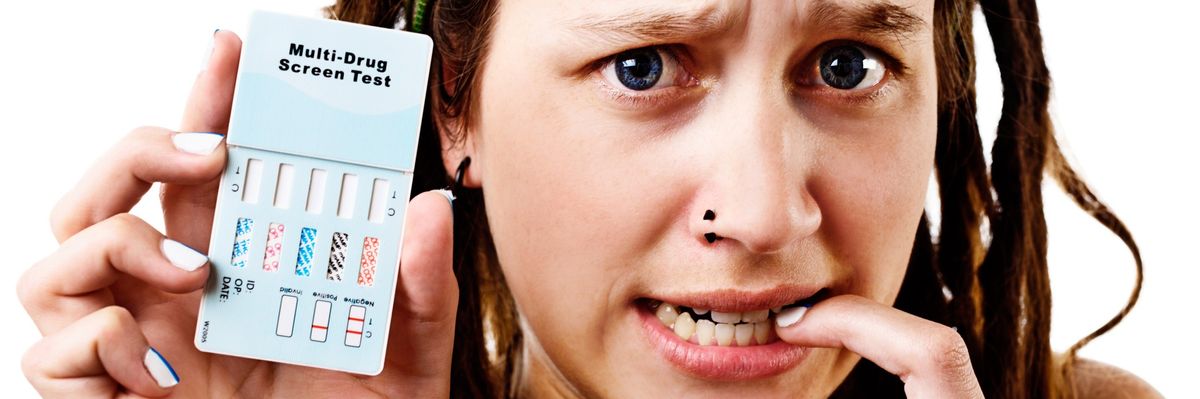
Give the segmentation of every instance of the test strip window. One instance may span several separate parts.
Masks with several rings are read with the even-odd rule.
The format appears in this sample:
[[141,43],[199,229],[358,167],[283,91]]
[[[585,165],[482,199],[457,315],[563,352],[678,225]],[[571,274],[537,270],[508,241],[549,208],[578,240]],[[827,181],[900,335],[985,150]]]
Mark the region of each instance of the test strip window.
[[194,339],[195,347],[202,352],[376,376],[384,369],[398,280],[406,211],[412,188],[419,133],[427,110],[425,104],[433,46],[428,35],[325,19],[255,12],[243,40],[225,142],[227,158],[219,180],[208,245],[209,271],[199,310]]

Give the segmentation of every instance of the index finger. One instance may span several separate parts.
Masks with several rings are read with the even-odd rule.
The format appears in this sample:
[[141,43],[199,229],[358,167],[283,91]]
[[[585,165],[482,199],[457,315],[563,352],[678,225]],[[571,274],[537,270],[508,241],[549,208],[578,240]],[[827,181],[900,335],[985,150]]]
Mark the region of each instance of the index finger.
[[841,295],[824,300],[809,308],[800,307],[789,309],[777,316],[776,333],[782,341],[797,345],[815,347],[845,348],[862,356],[903,380],[909,397],[958,397],[983,398],[982,392],[974,373],[967,349],[958,333],[951,328],[854,295]]

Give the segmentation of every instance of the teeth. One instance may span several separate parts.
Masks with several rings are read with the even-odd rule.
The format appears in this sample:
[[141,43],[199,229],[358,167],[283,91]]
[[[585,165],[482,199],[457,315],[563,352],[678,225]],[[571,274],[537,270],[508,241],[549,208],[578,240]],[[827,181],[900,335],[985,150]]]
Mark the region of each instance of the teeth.
[[706,320],[701,320],[695,323],[695,334],[698,344],[703,346],[708,345],[712,345],[713,341],[715,325],[712,321]]
[[758,345],[759,344],[766,344],[769,337],[769,333],[771,332],[771,323],[765,321],[763,322],[758,322],[753,324],[753,334]]
[[688,313],[683,313],[673,320],[674,324],[673,330],[675,334],[683,340],[688,340],[696,330],[696,324]]
[[777,313],[781,312],[782,308],[782,306],[777,307],[771,308],[771,312],[776,313]]
[[723,346],[729,346],[733,342],[735,329],[732,324],[722,323],[717,323],[715,329],[715,334],[718,345]]
[[656,312],[657,318],[666,326],[670,327],[674,323],[679,315],[679,313],[673,305],[663,303],[659,306]]
[[749,346],[755,329],[753,324],[745,323],[734,325],[734,335],[738,346]]
[[714,322],[719,323],[726,323],[730,324],[737,323],[741,321],[742,313],[729,313],[713,311],[711,317]]
[[[690,308],[686,311],[680,306],[658,301],[651,301],[651,308],[660,322],[683,340],[706,346],[716,345],[723,346],[746,346],[766,344],[774,339],[774,327],[776,315],[771,312],[780,308],[758,310],[742,312],[722,312],[699,308]],[[707,314],[711,316],[702,318],[696,316]]]
[[746,312],[742,313],[741,321],[744,322],[751,323],[765,321],[767,320],[769,314],[769,310],[765,309],[762,310]]

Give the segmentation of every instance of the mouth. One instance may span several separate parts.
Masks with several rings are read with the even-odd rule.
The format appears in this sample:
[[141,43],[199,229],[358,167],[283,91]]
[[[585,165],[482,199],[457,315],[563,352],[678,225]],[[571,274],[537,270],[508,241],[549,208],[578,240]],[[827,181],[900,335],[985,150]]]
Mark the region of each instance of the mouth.
[[799,363],[810,350],[780,341],[774,331],[775,315],[794,307],[810,307],[828,295],[828,289],[799,289],[791,287],[782,287],[762,292],[722,291],[654,298],[641,298],[635,301],[646,335],[659,354],[672,364],[697,377],[719,380],[740,380],[766,377],[784,372]]

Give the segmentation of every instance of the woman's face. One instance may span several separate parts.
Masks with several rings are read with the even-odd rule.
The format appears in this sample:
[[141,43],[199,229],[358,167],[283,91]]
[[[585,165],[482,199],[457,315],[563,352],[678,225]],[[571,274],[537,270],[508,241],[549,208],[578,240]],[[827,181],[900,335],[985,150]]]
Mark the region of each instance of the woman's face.
[[[588,1],[515,0],[501,2],[483,68],[476,119],[471,132],[472,177],[484,188],[489,222],[503,271],[521,314],[528,339],[529,382],[536,389],[567,389],[586,395],[619,397],[748,395],[825,396],[845,377],[858,357],[845,350],[797,348],[775,340],[771,308],[829,295],[854,294],[891,304],[899,291],[921,213],[933,160],[936,132],[936,89],[931,0],[697,1]],[[664,308],[668,306],[696,322],[693,327]],[[709,243],[706,232],[721,238]]]

